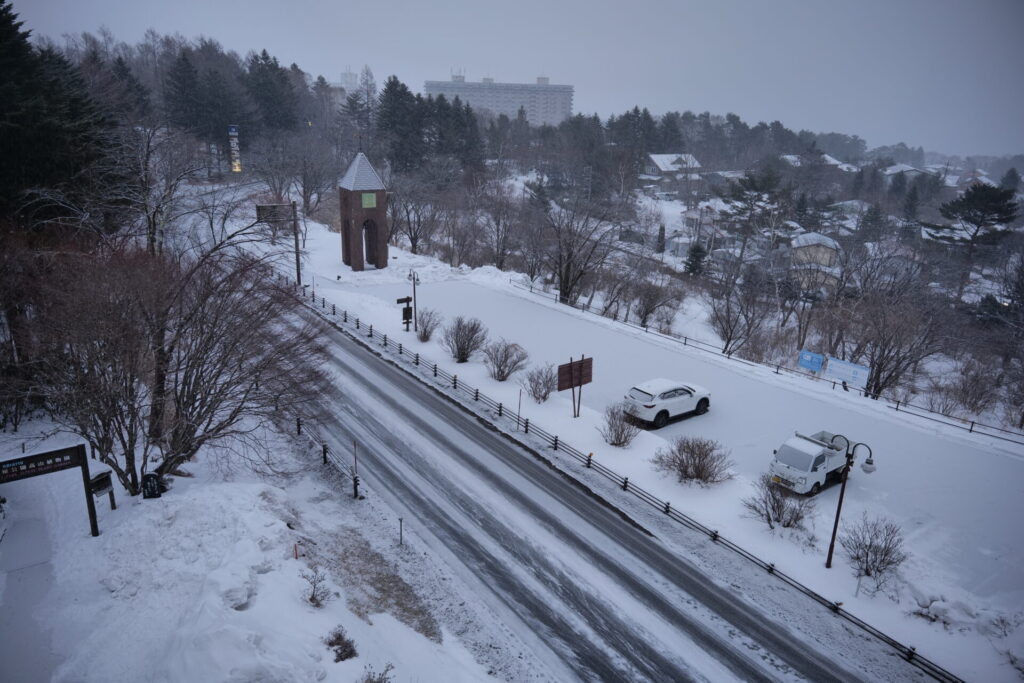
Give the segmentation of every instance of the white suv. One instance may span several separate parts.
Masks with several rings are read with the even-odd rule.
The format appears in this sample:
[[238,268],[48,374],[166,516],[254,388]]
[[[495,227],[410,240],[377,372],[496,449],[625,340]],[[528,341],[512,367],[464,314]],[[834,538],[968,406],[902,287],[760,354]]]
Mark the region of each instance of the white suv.
[[624,398],[626,412],[637,419],[650,423],[656,428],[662,428],[671,418],[688,413],[703,414],[707,412],[710,406],[710,391],[697,385],[666,379],[653,379],[634,386]]

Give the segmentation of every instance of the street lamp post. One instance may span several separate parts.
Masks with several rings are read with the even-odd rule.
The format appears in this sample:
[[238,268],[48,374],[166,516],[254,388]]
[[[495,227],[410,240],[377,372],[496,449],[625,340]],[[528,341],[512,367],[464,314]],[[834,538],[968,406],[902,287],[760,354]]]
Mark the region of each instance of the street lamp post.
[[413,291],[412,297],[413,309],[413,321],[414,331],[418,332],[418,322],[416,298],[416,287],[420,280],[418,275],[415,270],[410,269],[407,279],[412,283]]
[[837,434],[833,439],[841,436],[846,443],[846,461],[841,474],[842,480],[833,529],[826,561],[826,568],[831,568],[838,528],[848,475],[854,461],[857,448],[862,447],[867,449],[868,453],[867,459],[862,465],[863,472],[870,474],[876,470],[870,447],[863,443],[858,443],[851,446],[847,438]]

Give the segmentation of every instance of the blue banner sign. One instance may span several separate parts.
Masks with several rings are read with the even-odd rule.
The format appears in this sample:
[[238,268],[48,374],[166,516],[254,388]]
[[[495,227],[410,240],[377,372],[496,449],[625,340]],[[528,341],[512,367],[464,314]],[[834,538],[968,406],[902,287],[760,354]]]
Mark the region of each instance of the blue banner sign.
[[828,362],[823,377],[837,381],[844,381],[849,385],[862,388],[866,386],[870,372],[870,368],[831,357],[828,357]]
[[816,373],[822,369],[825,359],[824,355],[804,350],[800,350],[798,356],[798,366]]

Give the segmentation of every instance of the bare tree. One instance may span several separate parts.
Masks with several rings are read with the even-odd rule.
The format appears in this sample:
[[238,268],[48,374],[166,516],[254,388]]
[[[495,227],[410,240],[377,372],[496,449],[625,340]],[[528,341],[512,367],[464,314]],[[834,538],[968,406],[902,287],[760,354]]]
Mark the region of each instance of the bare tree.
[[511,186],[499,179],[490,181],[477,189],[476,202],[479,207],[483,239],[490,261],[500,270],[505,270],[508,258],[516,246],[517,227],[519,222],[519,203]]
[[295,155],[290,148],[288,138],[282,133],[276,133],[271,136],[259,139],[250,150],[247,164],[251,171],[269,190],[273,203],[286,203],[288,195],[298,173]]
[[723,343],[722,352],[729,355],[739,350],[753,337],[758,333],[771,314],[771,306],[759,277],[749,277],[741,281],[734,275],[728,275],[709,288],[706,298],[709,308],[709,322],[721,338]]
[[314,213],[327,193],[335,189],[338,177],[339,166],[338,161],[333,152],[330,142],[322,137],[319,131],[308,130],[294,137],[291,144],[294,157],[293,169],[294,173],[294,184],[301,196],[303,214],[308,215]]
[[885,518],[869,518],[865,512],[860,521],[853,524],[841,534],[839,540],[846,556],[853,568],[856,576],[872,577],[878,589],[885,583],[891,572],[898,568],[908,557],[903,548],[903,538],[901,526]]
[[582,192],[576,191],[572,196],[561,202],[549,200],[540,195],[535,195],[543,207],[545,219],[543,225],[546,234],[548,251],[545,255],[546,264],[554,274],[559,288],[559,301],[568,304],[575,303],[579,295],[579,286],[582,279],[600,266],[608,256],[610,245],[605,235],[609,227],[604,221],[606,213],[597,207],[589,205]]
[[393,179],[389,201],[389,208],[396,233],[402,235],[408,240],[411,252],[415,254],[420,253],[422,248],[430,243],[440,227],[443,205],[431,186],[416,176],[404,176],[396,174]]
[[485,346],[483,350],[485,357],[485,363],[492,378],[498,381],[505,381],[513,374],[521,369],[527,362],[529,355],[522,347],[517,344],[502,339]]
[[442,344],[451,354],[458,364],[467,362],[472,354],[482,348],[486,342],[487,336],[487,331],[482,322],[476,318],[467,319],[462,316],[457,316],[454,321],[443,330]]
[[598,429],[607,444],[618,447],[625,447],[629,446],[640,430],[636,423],[630,419],[624,404],[620,402],[607,406],[605,412],[605,424]]
[[756,518],[764,520],[772,530],[776,525],[786,528],[802,528],[804,520],[813,513],[815,502],[813,498],[797,495],[773,483],[769,474],[762,474],[753,484],[755,491],[753,495],[742,500],[743,506]]

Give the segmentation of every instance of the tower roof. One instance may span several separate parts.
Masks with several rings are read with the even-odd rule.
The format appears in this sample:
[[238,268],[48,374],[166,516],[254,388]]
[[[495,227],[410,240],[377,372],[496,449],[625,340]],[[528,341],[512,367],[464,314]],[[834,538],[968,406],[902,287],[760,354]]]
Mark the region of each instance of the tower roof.
[[340,183],[340,187],[352,191],[373,191],[386,189],[380,177],[375,170],[364,153],[359,152],[348,168]]

